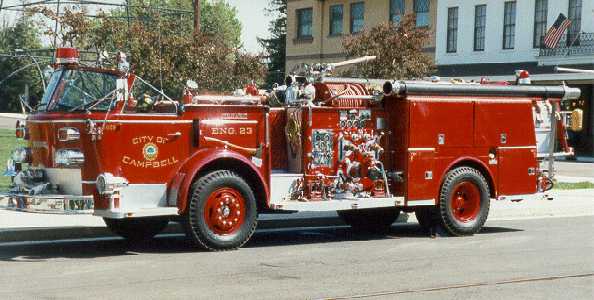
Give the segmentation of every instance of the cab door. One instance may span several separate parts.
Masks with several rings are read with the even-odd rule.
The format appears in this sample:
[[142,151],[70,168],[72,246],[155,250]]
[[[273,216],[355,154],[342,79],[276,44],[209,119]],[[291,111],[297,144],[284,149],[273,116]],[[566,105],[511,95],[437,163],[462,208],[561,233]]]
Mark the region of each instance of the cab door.
[[129,114],[121,115],[119,121],[115,121],[112,125],[119,128],[119,138],[115,147],[114,160],[117,159],[121,172],[131,183],[154,184],[167,184],[182,162],[189,156],[192,136],[192,120],[183,120],[175,116],[161,115],[157,114],[151,115],[146,114],[140,115]]

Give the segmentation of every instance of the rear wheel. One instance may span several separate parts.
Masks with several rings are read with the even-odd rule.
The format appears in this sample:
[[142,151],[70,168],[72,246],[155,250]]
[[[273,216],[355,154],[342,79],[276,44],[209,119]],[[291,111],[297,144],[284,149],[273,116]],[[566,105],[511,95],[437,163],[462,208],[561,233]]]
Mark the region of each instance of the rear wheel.
[[351,226],[353,229],[372,232],[386,232],[396,220],[400,214],[400,210],[396,208],[375,208],[373,209],[363,209],[338,211],[338,214],[346,224]]
[[214,251],[236,249],[246,243],[253,234],[257,225],[257,206],[254,194],[250,187],[240,176],[233,172],[225,170],[218,170],[210,173],[197,180],[193,186],[188,210],[185,221],[186,234],[196,245],[208,250]]
[[163,230],[169,224],[169,219],[161,218],[146,218],[124,219],[112,219],[104,218],[104,221],[109,229],[114,233],[130,241],[140,241],[149,240]]
[[483,175],[476,169],[468,167],[459,167],[449,172],[447,175],[440,192],[439,215],[443,226],[450,234],[458,236],[467,235],[471,235],[480,231],[487,219],[490,205],[489,187],[487,182]]

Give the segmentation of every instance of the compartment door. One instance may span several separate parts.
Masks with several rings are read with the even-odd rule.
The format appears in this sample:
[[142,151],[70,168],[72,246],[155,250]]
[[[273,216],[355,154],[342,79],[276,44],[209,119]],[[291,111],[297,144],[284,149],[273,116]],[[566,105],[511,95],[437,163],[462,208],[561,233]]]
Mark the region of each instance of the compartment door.
[[[436,193],[436,180],[437,180],[434,168],[435,160],[435,153],[433,149],[429,150],[430,149],[410,149],[408,155],[407,189],[407,197],[408,205],[423,205],[430,200],[435,200],[437,196]],[[421,201],[425,201],[422,204]]]
[[503,196],[518,195],[533,194],[537,192],[537,179],[536,172],[537,168],[536,147],[501,147],[497,149],[498,155],[498,194]]

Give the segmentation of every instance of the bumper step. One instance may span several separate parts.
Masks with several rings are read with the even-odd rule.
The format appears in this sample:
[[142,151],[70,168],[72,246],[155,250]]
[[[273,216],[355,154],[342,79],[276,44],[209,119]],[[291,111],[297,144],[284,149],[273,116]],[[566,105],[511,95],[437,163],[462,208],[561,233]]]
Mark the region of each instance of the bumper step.
[[0,209],[24,212],[32,213],[53,214],[70,215],[93,214],[93,196],[58,195],[28,195],[22,194],[0,193]]

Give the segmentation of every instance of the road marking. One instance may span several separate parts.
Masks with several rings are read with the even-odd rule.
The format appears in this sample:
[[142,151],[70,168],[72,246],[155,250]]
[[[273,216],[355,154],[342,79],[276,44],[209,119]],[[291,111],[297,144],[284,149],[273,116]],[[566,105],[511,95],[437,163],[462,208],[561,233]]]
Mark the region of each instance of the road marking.
[[558,280],[562,279],[594,277],[594,273],[587,273],[583,274],[564,275],[543,277],[523,278],[513,279],[494,282],[487,282],[466,284],[452,285],[438,287],[418,289],[401,290],[391,291],[345,296],[321,298],[319,300],[324,300],[357,299],[404,294],[419,293],[466,288],[477,287],[501,285],[514,284],[529,282],[534,282]]

